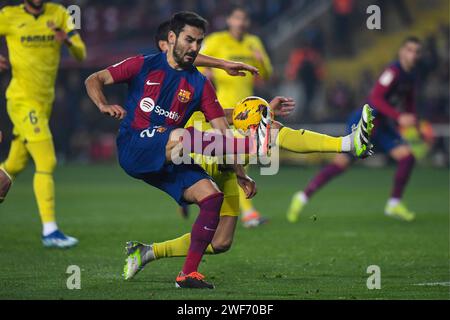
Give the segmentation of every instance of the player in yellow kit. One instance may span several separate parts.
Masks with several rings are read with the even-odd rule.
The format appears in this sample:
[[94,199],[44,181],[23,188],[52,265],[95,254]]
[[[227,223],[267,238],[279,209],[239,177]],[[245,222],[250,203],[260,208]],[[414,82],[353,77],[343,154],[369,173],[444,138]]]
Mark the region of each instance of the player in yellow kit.
[[49,127],[49,120],[55,95],[54,90],[56,77],[59,64],[61,47],[65,45],[74,58],[81,62],[86,56],[86,48],[75,28],[71,17],[63,6],[53,3],[46,3],[42,0],[25,0],[23,4],[15,6],[6,6],[0,12],[0,36],[5,36],[9,54],[9,59],[12,71],[12,79],[6,92],[7,106],[7,111],[13,124],[13,139],[8,157],[0,168],[0,202],[5,198],[13,177],[22,171],[31,157],[35,165],[33,187],[43,227],[42,240],[44,246],[49,247],[67,248],[77,244],[78,240],[63,234],[58,228],[55,218],[55,202],[53,173],[56,163],[56,159],[52,137]]
[[[250,25],[250,20],[248,12],[243,7],[233,7],[229,13],[227,19],[228,30],[213,33],[205,38],[201,53],[221,59],[239,61],[256,67],[259,71],[260,78],[267,80],[272,73],[272,68],[270,60],[262,43],[258,37],[247,32]],[[233,109],[237,102],[245,98],[254,94],[254,77],[232,77],[222,70],[218,69],[209,69],[204,73],[212,79],[216,88],[218,100],[224,109]],[[266,221],[260,215],[253,205],[251,200],[246,198],[243,191],[240,188],[240,207],[244,226],[249,227],[257,226]]]

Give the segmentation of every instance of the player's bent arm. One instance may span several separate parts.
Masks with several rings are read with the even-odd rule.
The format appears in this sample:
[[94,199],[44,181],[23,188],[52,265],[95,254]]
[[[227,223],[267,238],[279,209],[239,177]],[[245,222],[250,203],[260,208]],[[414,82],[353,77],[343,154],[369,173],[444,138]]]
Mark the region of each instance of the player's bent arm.
[[68,47],[70,54],[77,60],[81,62],[82,61],[86,59],[87,53],[86,47],[80,35],[77,33],[69,38]]
[[232,76],[244,76],[246,75],[244,71],[247,71],[254,75],[259,73],[257,68],[244,63],[215,58],[213,57],[202,54],[199,54],[195,61],[195,65],[199,67],[212,68],[222,69]]
[[90,75],[85,81],[85,84],[88,95],[93,102],[99,109],[102,113],[110,115],[110,116],[118,119],[122,119],[126,116],[126,111],[122,107],[118,105],[112,105],[108,104],[107,100],[103,92],[104,85],[109,85],[114,83],[114,79],[109,71],[105,69]]
[[222,67],[223,61],[224,60],[212,57],[202,54],[198,54],[198,55],[195,61],[195,65],[198,67],[218,68]]
[[[75,59],[79,61],[83,61],[86,57],[87,53],[86,52],[86,47],[80,36],[77,31],[66,25],[65,24],[62,28],[55,25],[54,21],[50,21],[46,24],[55,34],[55,38],[57,42],[64,43],[68,48],[69,52]],[[66,14],[65,10],[63,14]]]

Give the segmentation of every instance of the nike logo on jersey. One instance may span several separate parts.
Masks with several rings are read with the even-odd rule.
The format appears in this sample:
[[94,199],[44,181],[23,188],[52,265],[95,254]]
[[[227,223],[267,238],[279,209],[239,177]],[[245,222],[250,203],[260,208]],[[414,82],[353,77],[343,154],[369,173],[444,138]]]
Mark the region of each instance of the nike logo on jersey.
[[208,231],[216,231],[216,229],[211,229],[206,226],[204,226],[204,229]]
[[149,81],[147,81],[146,84],[147,85],[151,86],[160,85],[160,83],[153,82]]

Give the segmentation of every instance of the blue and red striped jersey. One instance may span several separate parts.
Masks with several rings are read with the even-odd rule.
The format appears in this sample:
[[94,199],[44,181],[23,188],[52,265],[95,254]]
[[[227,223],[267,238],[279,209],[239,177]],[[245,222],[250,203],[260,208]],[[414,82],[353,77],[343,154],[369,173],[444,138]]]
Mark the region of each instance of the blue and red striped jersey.
[[414,71],[410,72],[404,71],[399,62],[395,61],[386,68],[381,75],[372,90],[368,98],[369,104],[379,112],[381,116],[394,119],[397,119],[402,112],[416,113],[416,108],[415,104],[416,96],[417,76]]
[[150,55],[141,55],[128,58],[106,69],[111,73],[114,83],[128,83],[128,94],[125,104],[127,115],[121,124],[121,128],[140,130],[156,125],[170,127],[183,127],[195,111],[202,111],[208,121],[224,116],[224,112],[217,99],[215,91],[210,81],[193,66],[187,70],[175,70],[167,63],[167,57],[165,53]]

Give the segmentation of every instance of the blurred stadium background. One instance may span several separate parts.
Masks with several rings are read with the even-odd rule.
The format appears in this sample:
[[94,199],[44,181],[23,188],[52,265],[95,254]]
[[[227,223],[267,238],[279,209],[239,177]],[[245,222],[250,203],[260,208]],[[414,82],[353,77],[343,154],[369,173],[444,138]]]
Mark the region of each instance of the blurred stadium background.
[[[283,121],[295,127],[309,128],[337,135],[343,133],[345,118],[355,108],[361,105],[383,66],[394,58],[399,45],[406,35],[415,34],[424,40],[424,55],[419,68],[422,84],[418,93],[418,108],[422,119],[431,123],[436,137],[429,140],[427,147],[419,145],[416,150],[425,165],[448,166],[449,162],[448,140],[449,136],[449,27],[448,22],[449,2],[445,0],[315,0],[270,0],[236,1],[220,0],[198,1],[154,0],[103,1],[97,0],[67,1],[57,1],[67,6],[75,3],[82,8],[81,33],[88,47],[88,60],[78,65],[65,52],[56,87],[56,99],[51,122],[59,163],[72,162],[90,163],[115,161],[115,134],[118,123],[101,115],[92,104],[85,93],[84,80],[88,74],[136,53],[150,53],[156,51],[152,38],[157,25],[179,10],[190,10],[198,12],[210,21],[210,32],[225,29],[225,11],[234,4],[243,4],[249,8],[252,18],[251,32],[260,36],[264,42],[276,71],[269,81],[257,83],[256,94],[268,98],[281,94],[294,97],[298,103],[297,111]],[[0,160],[6,156],[11,136],[11,124],[6,114],[4,93],[11,74],[5,73],[0,75],[0,126],[4,132],[6,142],[0,146]],[[366,9],[370,4],[378,4],[382,10],[382,30],[369,30],[365,27],[367,18]],[[300,163],[317,163],[325,159],[316,155],[302,156],[284,153],[282,161]],[[109,92],[110,101],[122,102],[125,91],[115,88]],[[387,160],[382,155],[365,162],[370,165],[383,165]],[[15,0],[1,1],[0,6],[22,2]],[[6,46],[1,44],[0,54],[6,54]]]

